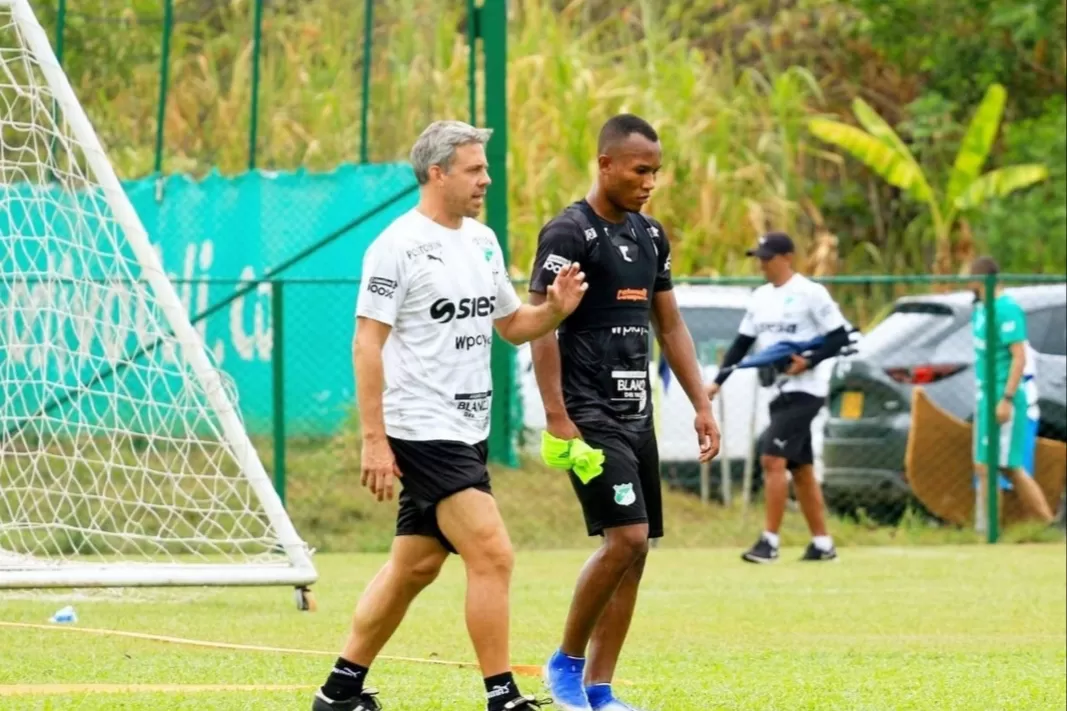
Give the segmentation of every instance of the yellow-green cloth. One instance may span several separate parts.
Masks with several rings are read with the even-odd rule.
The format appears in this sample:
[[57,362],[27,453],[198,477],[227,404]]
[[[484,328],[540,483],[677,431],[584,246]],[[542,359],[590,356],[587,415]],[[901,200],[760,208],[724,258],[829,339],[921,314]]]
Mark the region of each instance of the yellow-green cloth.
[[541,452],[543,461],[550,467],[566,471],[573,471],[583,484],[587,484],[594,478],[602,473],[605,456],[602,450],[591,447],[582,440],[577,438],[568,440],[558,438],[545,431],[542,434],[542,441]]

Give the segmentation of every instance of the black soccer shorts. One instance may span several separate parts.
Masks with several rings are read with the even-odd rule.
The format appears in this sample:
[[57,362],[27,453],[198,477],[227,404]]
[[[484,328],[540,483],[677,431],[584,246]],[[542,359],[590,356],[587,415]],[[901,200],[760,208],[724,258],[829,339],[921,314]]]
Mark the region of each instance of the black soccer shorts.
[[759,447],[760,454],[783,458],[787,460],[787,467],[792,470],[815,463],[814,457],[811,428],[812,422],[818,415],[825,401],[824,398],[804,392],[784,392],[769,404],[770,424],[760,438]]
[[602,473],[584,485],[572,471],[569,476],[582,507],[588,534],[592,536],[603,535],[604,529],[642,523],[649,524],[649,538],[662,538],[664,534],[663,509],[658,447],[654,431],[650,428],[643,431],[633,431],[613,422],[576,424],[585,442],[595,448],[602,449],[605,455]]
[[402,476],[396,531],[396,536],[415,535],[436,538],[450,554],[457,552],[438,525],[436,507],[439,502],[466,489],[472,488],[492,494],[487,466],[488,444],[484,441],[473,446],[457,441],[435,440],[421,441],[387,438]]

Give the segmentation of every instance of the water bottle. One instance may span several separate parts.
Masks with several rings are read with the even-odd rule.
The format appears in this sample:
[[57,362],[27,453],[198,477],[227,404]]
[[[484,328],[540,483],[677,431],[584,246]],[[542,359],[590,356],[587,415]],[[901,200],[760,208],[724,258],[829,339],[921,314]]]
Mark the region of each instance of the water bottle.
[[77,616],[73,606],[66,606],[55,613],[51,618],[51,622],[56,623],[77,623]]

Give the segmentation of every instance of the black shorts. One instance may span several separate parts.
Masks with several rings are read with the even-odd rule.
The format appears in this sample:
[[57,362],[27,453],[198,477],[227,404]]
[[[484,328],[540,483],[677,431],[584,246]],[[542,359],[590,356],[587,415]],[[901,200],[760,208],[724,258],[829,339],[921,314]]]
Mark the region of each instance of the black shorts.
[[774,399],[769,405],[770,423],[760,439],[759,452],[763,455],[785,458],[789,469],[794,469],[814,463],[811,426],[824,404],[824,398],[803,392],[785,392]]
[[658,447],[654,431],[632,431],[612,422],[576,424],[586,443],[593,447],[602,449],[605,455],[602,473],[585,485],[571,472],[570,478],[582,507],[589,536],[603,535],[603,529],[643,523],[649,524],[649,538],[660,538],[664,535],[663,512]]
[[488,442],[471,445],[456,441],[436,440],[420,441],[396,439],[389,436],[388,440],[402,477],[396,531],[397,536],[416,535],[435,538],[451,553],[457,552],[439,528],[435,509],[439,502],[466,489],[472,488],[492,494],[487,466]]

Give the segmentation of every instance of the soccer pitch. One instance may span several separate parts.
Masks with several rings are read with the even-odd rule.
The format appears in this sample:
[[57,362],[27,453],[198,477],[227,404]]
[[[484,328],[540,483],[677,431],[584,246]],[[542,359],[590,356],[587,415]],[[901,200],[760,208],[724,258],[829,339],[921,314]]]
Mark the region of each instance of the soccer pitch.
[[[845,547],[837,564],[800,564],[800,549],[785,549],[780,563],[765,567],[742,564],[736,550],[653,549],[638,611],[619,672],[621,696],[650,711],[767,710],[1044,710],[1062,707],[1067,687],[1063,671],[1067,660],[1067,566],[1064,545]],[[104,711],[164,709],[305,711],[338,649],[357,596],[384,558],[380,555],[319,555],[318,612],[297,613],[286,589],[185,589],[88,592],[34,591],[0,593],[0,621],[45,624],[54,610],[73,603],[80,618],[76,624],[51,631],[0,626],[0,709]],[[513,662],[540,665],[557,642],[574,580],[587,552],[520,552],[513,587]],[[462,617],[464,575],[459,559],[452,559],[438,581],[419,598],[385,655],[464,661],[474,659]],[[475,710],[485,708],[477,670],[385,660],[373,668],[368,683],[381,689],[386,711]],[[208,649],[74,632],[71,627],[116,629],[212,641],[316,650],[322,655]],[[183,689],[167,692],[53,693],[66,684],[279,686],[259,691]],[[539,678],[519,677],[524,692],[543,692]]]

